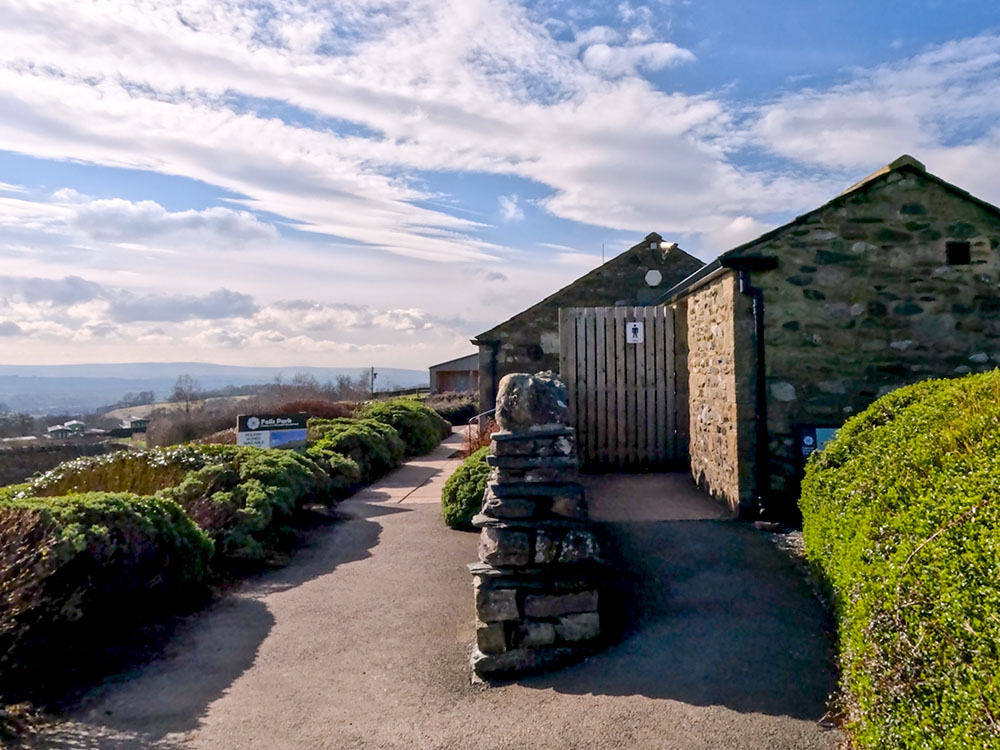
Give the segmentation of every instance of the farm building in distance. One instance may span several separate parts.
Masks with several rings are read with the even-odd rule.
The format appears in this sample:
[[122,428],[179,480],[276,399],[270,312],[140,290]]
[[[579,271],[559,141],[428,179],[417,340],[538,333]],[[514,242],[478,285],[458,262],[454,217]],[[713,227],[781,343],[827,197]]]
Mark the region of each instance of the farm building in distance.
[[[1000,210],[926,171],[919,161],[904,155],[814,210],[720,256],[656,296],[631,302],[662,307],[662,314],[601,306],[617,295],[570,294],[543,301],[563,310],[564,323],[575,331],[553,339],[549,325],[540,326],[551,350],[558,343],[576,417],[579,444],[604,463],[650,467],[648,450],[668,444],[668,455],[692,474],[697,484],[735,510],[752,517],[762,508],[777,515],[793,515],[804,459],[842,424],[881,395],[910,382],[992,369],[1000,362]],[[516,325],[537,306],[479,337],[481,392],[490,370],[490,351],[505,352],[527,324]],[[541,357],[497,357],[496,374],[552,368],[548,351]],[[629,343],[614,319],[656,321],[652,336]],[[630,441],[627,453],[620,450],[623,437]]]
[[436,393],[452,391],[477,391],[479,382],[479,358],[477,353],[468,355],[429,367],[429,380],[431,393]]

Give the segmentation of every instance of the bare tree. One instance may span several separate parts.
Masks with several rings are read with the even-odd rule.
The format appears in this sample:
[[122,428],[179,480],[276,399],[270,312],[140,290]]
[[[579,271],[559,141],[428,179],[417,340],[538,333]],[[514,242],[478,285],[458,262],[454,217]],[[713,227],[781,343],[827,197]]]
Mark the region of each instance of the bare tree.
[[183,403],[186,415],[190,415],[191,403],[199,399],[201,392],[200,384],[188,374],[184,373],[178,377],[170,397],[170,401],[176,403]]
[[294,396],[301,398],[312,397],[316,396],[320,390],[320,385],[316,378],[310,373],[301,372],[294,375],[289,384]]

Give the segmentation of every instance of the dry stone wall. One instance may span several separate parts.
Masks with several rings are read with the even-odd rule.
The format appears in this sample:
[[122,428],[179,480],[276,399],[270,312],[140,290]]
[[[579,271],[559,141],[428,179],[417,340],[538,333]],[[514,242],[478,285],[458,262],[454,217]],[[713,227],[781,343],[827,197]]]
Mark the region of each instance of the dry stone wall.
[[575,479],[578,466],[573,428],[569,427],[565,387],[551,372],[538,375],[510,374],[501,381],[497,402],[497,418],[501,431],[494,434],[488,461],[494,468],[484,495],[481,513],[472,520],[480,530],[479,561],[469,566],[474,579],[478,634],[471,664],[478,678],[502,679],[572,661],[592,653],[601,641],[601,549],[597,534],[589,521],[584,489]]

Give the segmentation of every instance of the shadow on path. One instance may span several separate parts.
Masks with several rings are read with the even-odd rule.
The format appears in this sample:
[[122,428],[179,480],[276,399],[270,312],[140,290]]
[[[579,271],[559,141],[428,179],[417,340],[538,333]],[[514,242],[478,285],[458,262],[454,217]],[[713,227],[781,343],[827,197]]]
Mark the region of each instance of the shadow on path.
[[366,502],[347,501],[329,516],[325,524],[309,530],[304,543],[286,567],[247,577],[238,592],[231,593],[195,615],[180,619],[161,652],[147,655],[146,662],[110,677],[79,701],[70,720],[46,735],[36,747],[81,748],[108,750],[114,748],[181,747],[182,734],[196,728],[209,705],[223,694],[256,661],[260,647],[276,622],[264,599],[332,572],[337,566],[370,557],[370,550],[379,544],[382,526],[374,518],[407,511],[403,508],[372,505]]
[[736,711],[818,720],[825,713],[827,697],[835,687],[829,622],[825,612],[792,562],[761,533],[744,524],[730,521],[704,520],[613,523],[604,524],[617,574],[608,611],[621,613],[621,639],[608,650],[562,672],[523,680],[524,685],[575,694],[642,695],[704,706],[721,705]]

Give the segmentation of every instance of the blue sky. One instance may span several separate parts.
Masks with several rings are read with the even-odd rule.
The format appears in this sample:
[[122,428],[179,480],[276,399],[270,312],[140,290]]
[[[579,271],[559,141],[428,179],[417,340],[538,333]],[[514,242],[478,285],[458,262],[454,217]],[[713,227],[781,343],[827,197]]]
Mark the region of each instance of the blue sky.
[[989,202],[1000,203],[1000,174],[987,168],[1000,154],[1000,14],[990,2],[860,2],[760,3],[657,0],[583,3],[564,0],[293,0],[97,0],[87,2],[0,0],[0,341],[7,363],[198,360],[230,364],[423,367],[470,351],[468,339],[600,264],[602,244],[609,258],[655,230],[705,260],[823,202],[904,151]]

